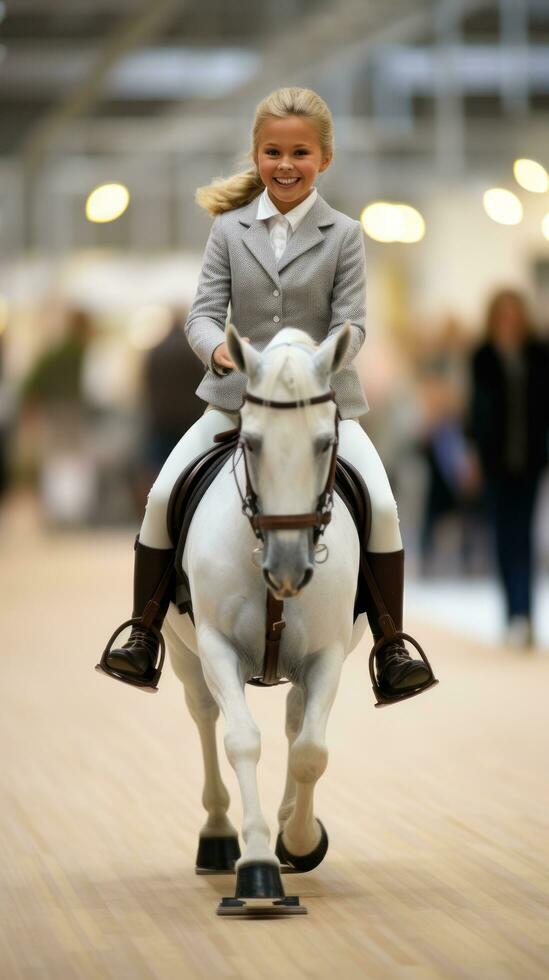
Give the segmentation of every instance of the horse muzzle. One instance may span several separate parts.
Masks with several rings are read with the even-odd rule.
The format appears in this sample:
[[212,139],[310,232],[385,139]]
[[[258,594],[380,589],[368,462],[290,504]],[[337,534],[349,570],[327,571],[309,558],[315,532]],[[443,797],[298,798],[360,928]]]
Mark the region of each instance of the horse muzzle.
[[279,599],[296,597],[311,580],[314,570],[314,555],[312,551],[312,545],[309,541],[309,535],[299,535],[299,540],[295,542],[281,541],[277,534],[268,534],[265,545],[264,560],[262,564],[263,575],[268,585]]

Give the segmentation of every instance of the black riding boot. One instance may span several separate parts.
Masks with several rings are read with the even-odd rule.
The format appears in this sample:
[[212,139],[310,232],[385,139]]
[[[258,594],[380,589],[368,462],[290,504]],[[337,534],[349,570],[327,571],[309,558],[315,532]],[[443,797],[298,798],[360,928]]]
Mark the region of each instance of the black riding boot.
[[[402,699],[420,691],[436,682],[429,664],[420,659],[412,659],[401,638],[394,641],[389,640],[375,652],[375,671],[380,701],[386,703]],[[366,558],[386,608],[393,622],[396,631],[402,631],[404,578],[404,550],[390,553],[375,553],[367,552]],[[385,634],[379,622],[380,614],[371,596],[369,596],[367,606],[368,618],[375,643],[381,640]]]
[[161,665],[157,666],[157,659],[161,643],[160,632],[171,598],[172,574],[175,552],[174,548],[158,549],[145,546],[136,539],[135,549],[133,619],[137,618],[144,621],[133,625],[130,636],[122,647],[106,650],[101,661],[101,669],[117,679],[142,687],[155,688],[160,675]]

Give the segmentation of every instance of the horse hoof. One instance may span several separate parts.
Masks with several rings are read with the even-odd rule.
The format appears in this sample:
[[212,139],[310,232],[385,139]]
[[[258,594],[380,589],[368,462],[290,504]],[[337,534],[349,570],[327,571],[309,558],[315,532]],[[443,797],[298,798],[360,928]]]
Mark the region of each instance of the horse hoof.
[[322,861],[327,853],[329,841],[325,827],[320,820],[316,818],[321,830],[321,838],[316,848],[308,854],[302,855],[292,855],[286,848],[283,843],[282,836],[282,831],[278,834],[275,851],[276,855],[281,862],[300,872],[307,872],[312,870],[318,866]]
[[278,865],[268,862],[262,862],[258,861],[240,865],[237,869],[235,899],[263,898],[272,899],[286,898]]
[[234,872],[236,860],[241,856],[238,837],[234,836],[200,836],[196,860],[196,873],[215,872]]

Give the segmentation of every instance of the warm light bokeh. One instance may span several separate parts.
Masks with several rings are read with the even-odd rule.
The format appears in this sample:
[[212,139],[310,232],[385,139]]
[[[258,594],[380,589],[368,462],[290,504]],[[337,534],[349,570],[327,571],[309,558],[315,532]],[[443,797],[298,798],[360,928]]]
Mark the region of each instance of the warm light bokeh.
[[361,223],[367,235],[375,241],[390,243],[398,242],[407,244],[419,242],[425,236],[425,222],[419,211],[409,205],[398,203],[394,203],[379,201],[367,206],[361,213]]
[[118,183],[110,183],[97,186],[89,196],[86,203],[86,216],[90,222],[105,223],[115,220],[122,215],[127,208],[130,200],[129,190],[122,184]]
[[523,158],[515,160],[513,170],[515,178],[521,187],[533,193],[543,193],[547,191],[549,187],[549,178],[546,169],[541,164],[534,160]]
[[521,203],[517,196],[512,192],[503,188],[493,188],[485,192],[483,199],[483,204],[487,215],[494,221],[500,224],[509,225],[515,225],[520,223],[523,217],[523,208]]

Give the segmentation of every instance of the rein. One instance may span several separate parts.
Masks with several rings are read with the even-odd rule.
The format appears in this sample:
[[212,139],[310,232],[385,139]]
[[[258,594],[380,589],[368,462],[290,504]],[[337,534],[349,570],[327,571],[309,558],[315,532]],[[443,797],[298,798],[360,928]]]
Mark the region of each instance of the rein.
[[[298,530],[312,528],[315,546],[331,519],[337,460],[339,411],[336,411],[336,424],[329,470],[325,486],[318,498],[315,512],[292,515],[265,515],[260,512],[257,495],[253,487],[247,463],[245,438],[240,435],[236,447],[241,449],[246,475],[246,490],[244,495],[241,491],[236,474],[236,448],[233,474],[242,505],[242,511],[248,519],[256,537],[264,543],[263,532],[269,530]],[[283,616],[284,602],[275,597],[268,586],[267,591],[265,649],[262,677],[252,678],[247,682],[257,686],[272,686],[289,681],[278,679],[278,663],[281,634],[286,625]],[[244,394],[244,400],[260,406],[283,410],[295,409],[335,400],[335,392],[331,389],[324,394],[306,399],[283,401],[263,399],[248,393]]]

